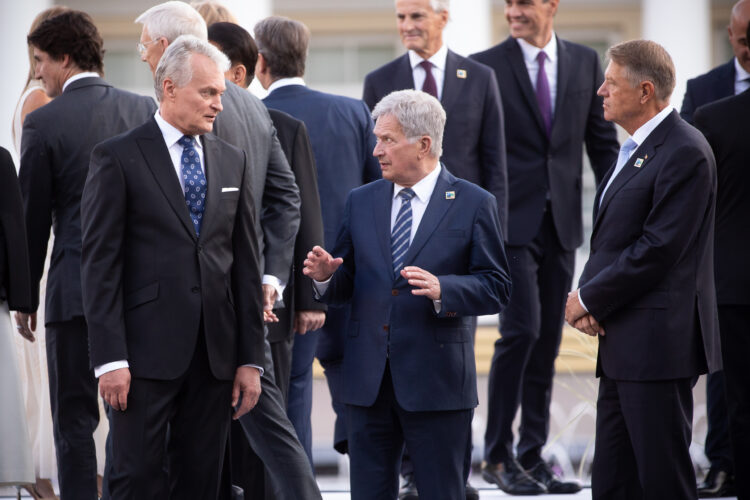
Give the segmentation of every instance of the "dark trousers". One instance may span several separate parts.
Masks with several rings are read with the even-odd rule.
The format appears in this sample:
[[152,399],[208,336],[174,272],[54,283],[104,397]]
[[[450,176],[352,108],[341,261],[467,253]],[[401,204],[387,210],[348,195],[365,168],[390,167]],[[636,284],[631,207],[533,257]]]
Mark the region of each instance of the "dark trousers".
[[488,382],[488,408],[484,459],[491,463],[499,463],[514,457],[512,424],[520,404],[521,410],[520,439],[517,446],[517,455],[524,468],[532,467],[541,460],[541,451],[549,433],[549,411],[554,373],[554,364],[560,345],[566,298],[570,290],[574,265],[574,253],[563,249],[559,243],[550,213],[546,212],[538,234],[530,244],[520,247],[506,246],[513,288],[509,304],[500,316],[501,337],[496,341]]
[[734,462],[735,478],[738,500],[750,500],[750,379],[747,372],[747,364],[750,357],[750,305],[719,305],[719,316],[724,373],[731,440]]
[[696,482],[689,451],[692,434],[692,416],[693,410],[692,383],[690,379],[638,382],[614,380],[603,375],[600,380],[597,408],[595,450],[592,473],[592,498],[596,500],[688,500],[697,498]]
[[706,394],[708,427],[705,442],[705,453],[711,464],[711,468],[717,468],[732,474],[734,470],[730,440],[727,401],[725,389],[724,371],[720,371],[707,375]]
[[110,411],[110,430],[112,445],[112,463],[109,484],[110,495],[113,500],[139,500],[175,498],[217,499],[230,422],[232,381],[217,380],[210,369],[202,327],[190,366],[184,374],[175,380],[155,380],[133,377],[131,381],[127,411]]
[[348,415],[351,496],[352,500],[383,500],[396,499],[398,494],[398,482],[401,454],[405,443],[410,453],[419,497],[431,500],[455,500],[465,497],[464,461],[467,442],[469,438],[473,410],[408,412],[401,407],[396,399],[388,364],[385,371],[378,396],[374,404],[369,407],[347,405]]
[[89,367],[87,323],[82,316],[68,321],[47,323],[46,328],[46,346],[50,392],[50,397],[61,500],[95,500],[97,496],[97,467],[96,452],[93,434],[99,422],[98,385],[93,373]]

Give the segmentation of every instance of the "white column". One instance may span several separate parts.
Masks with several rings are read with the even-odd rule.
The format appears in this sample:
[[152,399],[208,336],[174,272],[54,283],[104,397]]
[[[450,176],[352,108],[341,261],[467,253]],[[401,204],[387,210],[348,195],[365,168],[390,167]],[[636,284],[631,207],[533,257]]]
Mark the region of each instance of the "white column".
[[664,46],[672,57],[676,68],[676,86],[670,103],[679,110],[683,99],[687,80],[705,72],[710,68],[710,48],[711,44],[710,27],[710,0],[642,0],[642,28],[643,38],[652,40]]
[[12,119],[16,104],[24,86],[29,68],[26,38],[33,19],[38,13],[52,5],[52,0],[26,0],[18,1],[0,2],[0,48],[2,46],[4,74],[0,81],[0,140],[0,145],[10,151],[16,162],[16,168],[18,159],[14,149],[11,131]]
[[450,11],[450,19],[444,33],[444,41],[451,50],[465,56],[489,48],[492,40],[491,34],[492,22],[492,0],[452,0]]

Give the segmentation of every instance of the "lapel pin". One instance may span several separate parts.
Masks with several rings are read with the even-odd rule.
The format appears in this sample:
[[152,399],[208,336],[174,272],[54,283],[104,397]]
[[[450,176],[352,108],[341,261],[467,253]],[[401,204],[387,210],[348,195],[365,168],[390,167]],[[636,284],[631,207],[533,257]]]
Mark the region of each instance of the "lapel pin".
[[636,168],[640,168],[643,164],[644,163],[644,159],[643,158],[639,158],[635,161],[634,165]]
[[458,78],[465,79],[467,78],[467,71],[463,69],[457,69],[456,75]]
[[647,159],[648,158],[648,154],[646,154],[644,158]]
[[451,200],[455,199],[455,191],[446,191],[445,194],[445,199],[447,200]]

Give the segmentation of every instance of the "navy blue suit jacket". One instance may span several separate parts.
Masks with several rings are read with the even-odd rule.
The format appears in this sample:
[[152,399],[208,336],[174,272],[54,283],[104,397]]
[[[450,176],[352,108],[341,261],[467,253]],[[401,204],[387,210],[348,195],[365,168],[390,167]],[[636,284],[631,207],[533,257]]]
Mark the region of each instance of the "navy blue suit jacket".
[[735,94],[735,82],[736,72],[733,59],[728,62],[719,66],[708,72],[695,78],[688,80],[686,89],[680,113],[681,117],[689,123],[694,124],[693,114],[700,106]]
[[[507,209],[508,192],[503,110],[494,73],[483,65],[448,50],[441,104],[446,111],[447,119],[444,132],[442,162],[454,175],[479,185],[494,195],[497,200],[503,234],[507,236]],[[367,74],[364,84],[363,99],[371,110],[384,97],[393,91],[414,88],[413,74],[408,53]]]
[[614,125],[603,119],[602,99],[595,94],[604,79],[598,56],[595,50],[557,38],[558,58],[557,92],[551,136],[547,136],[519,43],[510,36],[503,43],[470,57],[494,69],[499,84],[506,121],[511,125],[505,128],[508,161],[509,211],[509,227],[506,237],[508,244],[517,246],[529,244],[538,233],[549,198],[554,225],[561,244],[567,250],[573,250],[583,242],[581,194],[582,188],[582,146],[584,142],[597,182],[616,161],[619,148]]
[[[601,186],[596,198],[590,256],[580,279],[580,295],[589,311],[603,326],[607,334],[599,338],[599,356],[597,374],[620,380],[642,381],[687,378],[718,369],[721,365],[713,268],[714,224],[717,178],[714,157],[704,137],[672,111],[636,150],[601,198]],[[601,182],[604,187],[614,169]]]
[[375,144],[372,119],[366,106],[361,101],[312,90],[302,85],[289,85],[274,90],[263,100],[267,107],[280,110],[304,122],[310,138],[316,165],[326,248],[332,248],[342,219],[346,197],[351,190],[363,184],[381,178],[379,163],[372,155]]
[[477,406],[476,374],[473,343],[473,316],[498,313],[510,296],[510,281],[494,197],[474,184],[458,179],[443,168],[426,210],[405,258],[404,266],[419,266],[439,277],[442,293],[442,310],[436,315],[431,299],[411,294],[412,288],[402,276],[394,277],[390,245],[390,218],[394,184],[384,179],[352,191],[347,201],[346,214],[333,255],[344,259],[342,266],[336,271],[322,300],[331,304],[351,303],[352,310],[344,358],[344,403],[368,407],[375,402],[388,359],[396,398],[400,406],[409,411],[430,411],[468,409]]

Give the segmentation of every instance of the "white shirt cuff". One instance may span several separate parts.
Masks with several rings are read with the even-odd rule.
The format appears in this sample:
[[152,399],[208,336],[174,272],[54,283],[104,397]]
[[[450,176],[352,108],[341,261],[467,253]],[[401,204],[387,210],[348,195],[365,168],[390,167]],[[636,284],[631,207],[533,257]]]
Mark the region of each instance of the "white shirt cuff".
[[317,298],[325,294],[327,290],[330,283],[331,277],[326,280],[321,282],[316,280],[312,280],[313,282],[313,287],[316,293],[317,293]]
[[113,371],[123,368],[129,368],[129,364],[127,360],[121,360],[119,361],[110,362],[99,366],[95,367],[94,372],[95,376],[97,379],[104,374]]
[[277,298],[275,303],[274,308],[280,307],[284,307],[283,300],[282,301],[283,294],[286,284],[273,275],[268,275],[264,274],[262,278],[262,284],[267,285],[273,286],[277,293]]
[[241,365],[244,367],[251,367],[255,368],[259,370],[260,376],[263,376],[264,372],[264,368],[261,367],[253,364],[249,364],[245,365]]
[[578,291],[578,299],[580,304],[587,313],[590,312],[584,303],[582,298],[580,288]]

